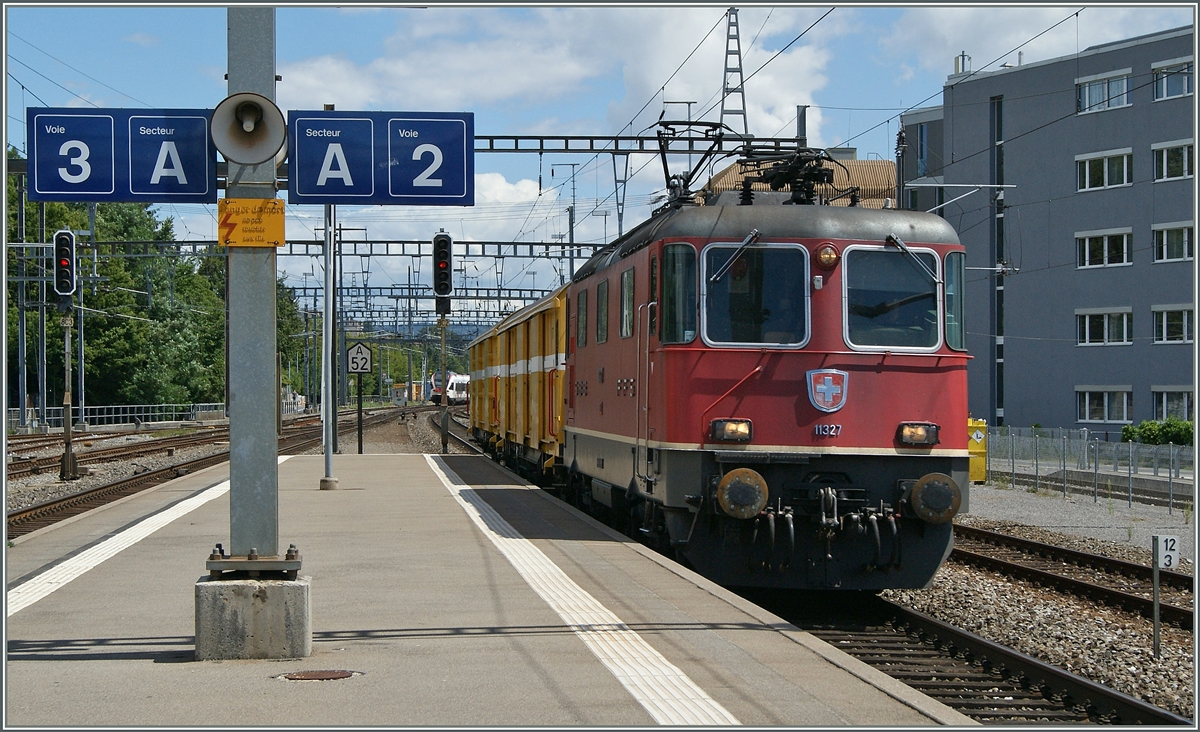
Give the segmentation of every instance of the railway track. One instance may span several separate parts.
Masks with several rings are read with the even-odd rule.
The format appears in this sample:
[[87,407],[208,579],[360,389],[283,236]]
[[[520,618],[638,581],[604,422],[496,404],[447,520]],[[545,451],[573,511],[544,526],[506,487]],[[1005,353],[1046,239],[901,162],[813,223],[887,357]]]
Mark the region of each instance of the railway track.
[[[162,453],[173,454],[174,450],[211,444],[228,440],[228,428],[216,428],[193,434],[151,439],[130,444],[98,449],[73,451],[77,465],[135,458],[139,456]],[[8,465],[7,474],[10,479],[22,478],[29,475],[58,469],[61,463],[61,455],[12,460]]]
[[[448,437],[456,443],[476,454],[482,454],[482,450],[471,438],[469,428],[458,419],[464,414],[460,409],[456,415],[455,410],[451,410],[451,417],[449,424]],[[436,411],[430,414],[430,422],[434,429],[441,432],[440,411]]]
[[[1119,724],[1192,725],[1192,721],[940,621],[873,595],[849,598],[843,592],[834,599],[821,593],[781,593],[755,589],[740,591],[743,596],[845,652],[983,724]],[[838,621],[830,622],[830,607],[838,607]]]
[[[955,544],[951,559],[1040,584],[1149,617],[1153,615],[1152,567],[1078,551],[968,526],[955,525]],[[1186,629],[1193,628],[1193,576],[1160,569],[1161,602],[1160,619]]]
[[[148,489],[187,474],[228,460],[228,449],[219,453],[156,470],[152,470],[94,488],[11,512],[7,516],[7,537],[12,539],[73,516],[81,514],[122,498]],[[285,428],[285,434],[279,439],[279,453],[293,455],[302,453],[322,444],[322,428],[319,422]],[[387,409],[364,416],[364,427],[383,423],[404,414],[405,410]],[[356,428],[357,421],[349,411],[339,416],[338,431],[342,435]]]

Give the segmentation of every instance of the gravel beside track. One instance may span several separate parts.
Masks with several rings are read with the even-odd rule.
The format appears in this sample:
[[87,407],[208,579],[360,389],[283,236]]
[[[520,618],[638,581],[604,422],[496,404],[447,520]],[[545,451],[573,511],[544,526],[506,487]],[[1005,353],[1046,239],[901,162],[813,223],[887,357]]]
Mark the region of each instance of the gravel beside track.
[[[178,449],[172,457],[164,453],[140,456],[132,461],[116,461],[80,466],[80,472],[89,473],[75,480],[63,482],[59,480],[59,467],[53,467],[41,473],[6,482],[6,514],[11,512],[95,488],[142,473],[205,457],[228,450],[228,443]],[[86,436],[73,442],[73,447],[80,450],[116,447],[119,441],[132,442],[152,439],[156,436],[152,432],[115,438],[100,436]],[[38,451],[37,455],[62,455],[60,446]],[[91,447],[84,446],[89,442],[93,443]]]
[[[927,590],[886,590],[882,596],[1120,691],[1194,719],[1195,689],[1195,634],[1163,624],[1160,631],[1161,659],[1152,657],[1153,622],[1147,618],[950,561],[945,564]],[[1149,565],[1151,534],[1172,534],[1180,537],[1184,562],[1179,571],[1192,572],[1196,531],[1192,514],[1178,508],[1169,516],[1166,508],[1135,504],[1131,510],[1124,500],[1073,496],[1063,499],[1061,493],[1003,489],[986,486],[971,486],[970,514],[958,516],[956,522]]]

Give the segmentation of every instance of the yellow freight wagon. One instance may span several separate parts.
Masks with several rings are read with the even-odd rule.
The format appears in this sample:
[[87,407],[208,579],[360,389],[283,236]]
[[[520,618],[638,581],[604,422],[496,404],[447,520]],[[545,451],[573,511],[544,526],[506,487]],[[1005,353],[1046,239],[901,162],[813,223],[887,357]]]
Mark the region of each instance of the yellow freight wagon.
[[557,483],[555,473],[563,470],[560,460],[564,394],[563,389],[566,355],[566,294],[563,288],[508,317],[468,345],[472,373],[471,404],[471,426],[476,442],[517,472],[540,484]]

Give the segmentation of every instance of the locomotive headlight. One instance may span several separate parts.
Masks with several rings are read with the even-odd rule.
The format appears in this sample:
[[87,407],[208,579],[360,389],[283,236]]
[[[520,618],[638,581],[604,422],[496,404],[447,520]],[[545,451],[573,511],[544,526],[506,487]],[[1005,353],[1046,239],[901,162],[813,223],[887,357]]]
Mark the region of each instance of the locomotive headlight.
[[718,504],[727,515],[737,519],[750,519],[758,515],[765,507],[768,501],[769,491],[764,478],[757,472],[748,468],[737,468],[724,475],[718,485],[716,493]]
[[932,423],[901,423],[898,432],[898,438],[900,442],[912,445],[933,445],[939,443],[939,426]]
[[831,243],[827,243],[820,246],[816,255],[816,261],[819,266],[825,269],[833,269],[837,264],[840,257],[838,250]]
[[750,420],[740,419],[719,419],[711,421],[711,430],[712,438],[718,441],[747,442],[751,440],[752,434],[752,424]]

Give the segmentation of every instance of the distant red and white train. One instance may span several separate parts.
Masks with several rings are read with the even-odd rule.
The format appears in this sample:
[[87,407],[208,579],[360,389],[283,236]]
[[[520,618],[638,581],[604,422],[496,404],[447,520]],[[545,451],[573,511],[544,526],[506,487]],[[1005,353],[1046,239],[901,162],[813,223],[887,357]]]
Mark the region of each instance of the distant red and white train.
[[964,251],[952,226],[936,215],[909,211],[809,205],[823,154],[803,149],[793,160],[793,195],[725,193],[703,206],[685,200],[660,212],[588,260],[565,288],[507,318],[470,345],[472,423],[475,439],[496,457],[577,506],[670,553],[721,585],[868,590],[926,586],[952,548],[952,519],[968,502],[967,356],[963,321]]
[[[448,386],[447,391],[449,405],[467,404],[470,376],[449,371],[447,375]],[[430,401],[435,404],[442,404],[441,372],[433,372],[428,382],[428,390]]]

